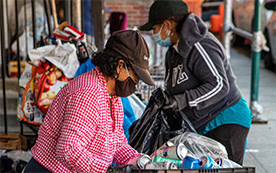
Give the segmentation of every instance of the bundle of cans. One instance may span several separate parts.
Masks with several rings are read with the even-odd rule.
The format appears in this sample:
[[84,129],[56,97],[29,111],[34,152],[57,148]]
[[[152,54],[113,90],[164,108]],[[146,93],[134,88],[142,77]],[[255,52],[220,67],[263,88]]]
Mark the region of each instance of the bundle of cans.
[[138,168],[143,169],[157,170],[162,169],[160,170],[182,169],[208,169],[225,168],[229,168],[231,163],[229,163],[230,161],[231,160],[219,158],[215,159],[215,160],[208,156],[203,156],[198,159],[188,152],[184,144],[180,143],[176,145],[170,142],[167,142],[150,156],[150,157],[146,155],[141,155],[138,160],[137,163]]

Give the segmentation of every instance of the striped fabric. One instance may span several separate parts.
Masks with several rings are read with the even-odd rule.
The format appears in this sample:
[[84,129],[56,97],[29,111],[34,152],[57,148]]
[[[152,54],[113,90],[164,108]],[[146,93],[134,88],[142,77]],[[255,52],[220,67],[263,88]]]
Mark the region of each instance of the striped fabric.
[[[123,165],[127,163],[129,160],[137,158],[140,154],[128,145],[122,128],[123,118],[123,110],[120,98],[108,94],[105,80],[100,71],[96,68],[78,77],[69,83],[59,92],[48,111],[43,123],[39,129],[38,138],[35,145],[32,149],[33,158],[46,168],[52,172],[106,172],[107,168],[113,162]],[[108,105],[111,101],[111,106]]]
[[208,54],[205,50],[198,41],[196,44],[195,42],[195,46],[203,58],[204,61],[207,65],[213,76],[215,76],[217,84],[212,90],[201,96],[192,101],[189,101],[190,108],[191,107],[196,107],[198,103],[205,101],[212,97],[213,97],[222,90],[223,86],[223,78],[222,78]]

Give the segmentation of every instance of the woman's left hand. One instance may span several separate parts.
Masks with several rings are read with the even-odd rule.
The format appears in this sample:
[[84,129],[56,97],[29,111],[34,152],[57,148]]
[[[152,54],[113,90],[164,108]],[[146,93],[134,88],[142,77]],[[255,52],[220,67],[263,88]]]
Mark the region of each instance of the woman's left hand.
[[174,112],[178,110],[178,107],[177,102],[173,95],[170,95],[165,89],[164,93],[164,97],[165,101],[164,104],[163,109],[165,113],[168,112]]

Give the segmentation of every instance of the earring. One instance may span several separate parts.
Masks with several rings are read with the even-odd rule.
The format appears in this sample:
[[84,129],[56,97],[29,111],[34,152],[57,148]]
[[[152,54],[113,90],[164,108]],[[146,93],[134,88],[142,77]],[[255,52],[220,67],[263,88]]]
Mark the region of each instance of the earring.
[[169,29],[167,32],[167,36],[170,36],[171,35],[171,31]]
[[171,31],[170,36],[173,36],[174,35],[174,31]]

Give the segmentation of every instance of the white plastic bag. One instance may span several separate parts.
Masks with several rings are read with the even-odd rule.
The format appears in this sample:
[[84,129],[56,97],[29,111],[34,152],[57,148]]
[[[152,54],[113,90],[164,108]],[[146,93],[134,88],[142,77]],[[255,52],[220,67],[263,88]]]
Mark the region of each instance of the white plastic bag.
[[141,117],[146,107],[146,105],[134,94],[130,95],[128,98],[130,103],[135,115],[135,118],[138,119]]
[[188,151],[188,153],[192,154],[195,158],[200,159],[201,156],[209,156],[214,160],[218,158],[224,159],[228,159],[228,155],[226,150],[224,146],[220,143],[210,138],[203,136],[199,134],[188,132],[186,132],[181,135],[175,137],[169,140],[171,142],[175,144],[183,143],[187,149]]
[[65,44],[61,45],[51,45],[45,46],[35,49],[34,49],[29,52],[29,56],[33,63],[37,66],[38,66],[40,61],[44,61],[44,59],[48,60],[50,62],[55,65],[58,69],[62,70],[62,71],[67,78],[73,78],[76,72],[79,67],[79,62],[77,57],[76,50],[75,46],[72,44]]
[[[27,52],[34,48],[33,43],[33,33],[30,31],[24,31],[22,35],[19,38],[19,50],[20,54],[24,59],[25,61],[27,57]],[[12,46],[12,50],[15,52],[17,52],[17,41],[16,41],[14,42],[13,42]]]
[[7,152],[7,157],[13,160],[13,161],[17,161],[22,160],[26,162],[29,162],[31,160],[32,156],[32,155],[31,151],[30,151],[15,150]]

